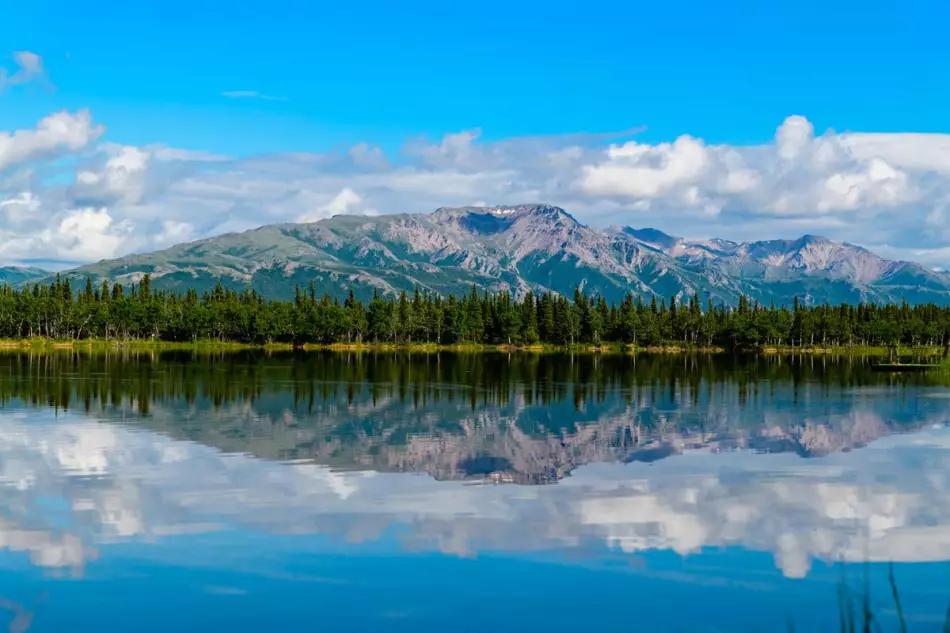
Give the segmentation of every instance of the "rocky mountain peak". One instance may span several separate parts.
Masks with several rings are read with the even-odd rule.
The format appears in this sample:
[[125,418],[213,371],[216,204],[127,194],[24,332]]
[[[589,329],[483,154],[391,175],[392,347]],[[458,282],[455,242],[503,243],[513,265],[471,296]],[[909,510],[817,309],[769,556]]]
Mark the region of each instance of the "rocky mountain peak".
[[568,212],[561,208],[553,205],[541,203],[534,204],[485,206],[441,207],[430,214],[430,218],[440,222],[470,216],[489,216],[501,218],[510,218],[537,217],[542,218],[561,217],[568,218],[575,222],[578,222]]
[[631,227],[623,227],[622,232],[647,245],[653,246],[662,251],[666,251],[675,247],[681,240],[655,228],[635,229]]
[[[244,233],[224,235],[154,253],[101,262],[62,273],[77,280],[134,282],[132,275],[152,274],[153,288],[212,288],[221,280],[235,288],[253,287],[274,298],[292,298],[295,286],[315,283],[320,291],[341,295],[352,290],[364,298],[376,291],[390,294],[418,288],[445,295],[468,293],[473,284],[483,289],[546,292],[571,295],[577,286],[615,302],[629,293],[666,296],[696,293],[716,303],[735,304],[743,294],[764,303],[791,304],[793,295],[814,302],[893,301],[950,303],[950,275],[928,270],[916,264],[889,262],[862,248],[811,234],[796,239],[753,242],[683,239],[654,228],[638,229],[623,227],[605,230],[583,225],[565,210],[549,203],[515,205],[442,207],[430,214],[385,215],[373,217],[339,216],[308,224],[271,226]],[[8,283],[26,283],[15,276]]]
[[446,207],[439,208],[428,217],[437,224],[451,226],[467,233],[484,236],[502,233],[515,228],[521,231],[534,227],[557,232],[565,228],[575,228],[584,226],[562,208],[547,204],[526,204],[521,205]]
[[799,251],[817,248],[840,247],[842,245],[820,235],[806,234],[797,239],[792,241],[780,240],[777,242],[783,242],[788,246],[784,247],[789,251]]

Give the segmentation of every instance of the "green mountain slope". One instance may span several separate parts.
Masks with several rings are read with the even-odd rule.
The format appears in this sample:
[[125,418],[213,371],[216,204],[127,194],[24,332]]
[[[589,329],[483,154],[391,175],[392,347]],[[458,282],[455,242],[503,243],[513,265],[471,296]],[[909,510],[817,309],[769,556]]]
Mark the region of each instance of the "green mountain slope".
[[43,269],[32,267],[8,266],[0,266],[0,283],[15,285],[19,285],[29,281],[41,279],[47,277],[50,273]]
[[366,299],[376,291],[388,294],[419,288],[443,294],[468,292],[473,285],[488,290],[573,292],[576,286],[616,301],[628,292],[666,296],[699,293],[705,299],[732,304],[743,293],[765,302],[789,303],[795,295],[808,302],[873,301],[950,302],[950,276],[909,263],[886,261],[858,247],[808,235],[798,240],[743,243],[722,241],[688,242],[651,229],[638,231],[626,227],[600,230],[585,226],[559,207],[541,204],[486,208],[441,208],[432,213],[379,216],[339,216],[313,223],[274,225],[180,245],[161,251],[100,262],[63,273],[73,279],[135,283],[150,272],[154,288],[209,289],[220,281],[229,287],[257,289],[269,297],[286,299],[294,296],[295,286],[314,283],[318,291],[341,297],[351,290]]

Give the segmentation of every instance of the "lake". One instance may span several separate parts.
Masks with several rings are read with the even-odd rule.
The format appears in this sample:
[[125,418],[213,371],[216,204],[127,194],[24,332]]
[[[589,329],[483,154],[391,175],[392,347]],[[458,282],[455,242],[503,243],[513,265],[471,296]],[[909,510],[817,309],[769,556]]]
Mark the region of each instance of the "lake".
[[950,600],[950,383],[946,374],[877,374],[863,358],[513,354],[301,353],[62,353],[3,352],[0,359],[0,621],[10,631],[426,631],[839,631],[841,603],[860,613],[865,598],[882,630],[900,630],[889,570],[910,631],[943,631]]

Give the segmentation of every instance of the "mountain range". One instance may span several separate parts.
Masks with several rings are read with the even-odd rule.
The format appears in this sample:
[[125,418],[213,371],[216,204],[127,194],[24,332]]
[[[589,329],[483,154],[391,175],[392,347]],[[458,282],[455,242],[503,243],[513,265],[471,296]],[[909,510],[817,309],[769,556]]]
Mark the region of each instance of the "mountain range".
[[7,266],[0,266],[0,283],[16,285],[50,275],[47,271],[43,269],[35,267]]
[[[411,404],[380,395],[373,406],[357,397],[352,404],[335,408],[336,414],[319,416],[280,406],[280,398],[268,395],[253,404],[200,402],[189,408],[161,403],[150,406],[149,415],[136,419],[136,424],[179,439],[207,445],[227,453],[248,454],[271,460],[311,460],[339,471],[424,472],[439,480],[491,479],[497,483],[548,484],[561,480],[582,465],[601,462],[654,462],[687,452],[718,452],[791,453],[808,459],[861,447],[876,439],[944,422],[946,415],[923,415],[911,422],[886,419],[874,410],[855,410],[802,421],[796,412],[763,414],[728,410],[702,412],[703,432],[683,426],[690,415],[676,410],[659,416],[614,401],[578,414],[571,403],[551,403],[545,413],[530,407],[492,407],[474,414],[465,406]],[[636,420],[646,417],[657,422],[656,428],[643,428]],[[366,433],[368,425],[354,422],[360,415],[372,419],[372,432]],[[559,428],[559,421],[571,430]]]
[[[793,240],[743,242],[680,239],[657,230],[625,227],[594,228],[581,223],[565,210],[545,203],[515,206],[440,208],[429,214],[362,216],[341,215],[311,223],[269,225],[242,233],[227,234],[145,254],[135,254],[76,268],[63,274],[71,279],[135,283],[149,272],[154,288],[208,290],[220,281],[233,288],[251,287],[271,298],[286,299],[313,281],[318,292],[341,296],[352,290],[366,300],[377,290],[385,295],[418,288],[446,295],[467,293],[473,285],[491,291],[507,289],[519,295],[527,290],[572,294],[575,287],[617,301],[629,292],[645,296],[686,296],[696,293],[717,303],[734,304],[742,294],[764,303],[790,304],[796,295],[803,303],[896,302],[950,304],[950,274],[930,270],[919,264],[886,260],[863,248],[809,234]],[[10,283],[50,278],[35,276]]]

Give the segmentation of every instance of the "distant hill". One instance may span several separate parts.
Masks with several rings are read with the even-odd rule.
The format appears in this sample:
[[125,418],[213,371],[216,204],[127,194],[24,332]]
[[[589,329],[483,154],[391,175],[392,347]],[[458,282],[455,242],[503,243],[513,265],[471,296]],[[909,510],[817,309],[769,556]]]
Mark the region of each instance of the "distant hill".
[[18,285],[29,281],[41,279],[51,275],[48,271],[39,268],[31,267],[7,266],[0,266],[0,283],[12,285]]
[[315,283],[318,291],[341,297],[351,289],[366,299],[376,290],[388,295],[417,287],[443,294],[469,292],[473,284],[486,290],[573,292],[576,285],[616,301],[628,293],[665,296],[698,293],[704,299],[734,304],[742,293],[765,303],[789,304],[796,295],[805,303],[905,301],[950,304],[950,276],[913,263],[888,261],[860,247],[809,235],[792,240],[734,242],[723,240],[689,241],[654,230],[614,227],[604,230],[587,227],[561,208],[540,204],[495,207],[441,208],[432,213],[373,216],[338,216],[312,223],[273,225],[242,233],[227,234],[154,252],[105,261],[62,273],[73,278],[135,283],[150,272],[154,288],[212,288],[219,280],[231,287],[252,287],[272,298],[291,298],[296,285]]

